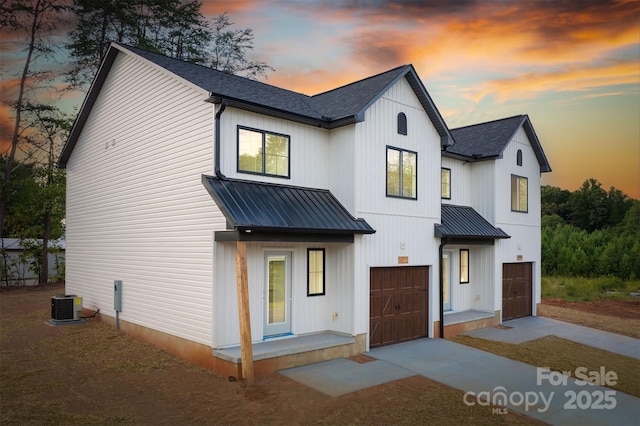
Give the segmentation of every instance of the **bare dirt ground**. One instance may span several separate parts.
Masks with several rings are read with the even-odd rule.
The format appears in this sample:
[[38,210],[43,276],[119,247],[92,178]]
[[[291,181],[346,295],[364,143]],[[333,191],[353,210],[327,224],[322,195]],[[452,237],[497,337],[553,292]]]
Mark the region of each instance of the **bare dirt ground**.
[[640,300],[609,299],[584,302],[569,302],[562,299],[551,298],[543,299],[538,311],[539,315],[590,327],[633,337],[640,339]]
[[[513,413],[505,415],[492,413],[491,407],[468,407],[463,402],[463,392],[445,386],[422,377],[416,376],[335,398],[323,394],[277,374],[258,379],[254,387],[246,387],[240,382],[232,382],[209,371],[179,360],[156,348],[134,339],[94,318],[77,325],[49,326],[51,296],[65,292],[62,284],[41,288],[0,289],[0,424],[257,424],[502,424],[540,424],[535,420]],[[360,362],[367,362],[367,356],[354,358]],[[609,317],[611,322],[617,321],[617,317]]]

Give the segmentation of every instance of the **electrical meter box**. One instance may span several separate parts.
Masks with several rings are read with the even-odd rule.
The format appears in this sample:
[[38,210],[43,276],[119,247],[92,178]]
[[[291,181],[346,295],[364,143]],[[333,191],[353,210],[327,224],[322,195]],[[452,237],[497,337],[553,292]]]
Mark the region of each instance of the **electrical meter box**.
[[114,280],[114,309],[117,313],[122,311],[122,281],[120,280]]

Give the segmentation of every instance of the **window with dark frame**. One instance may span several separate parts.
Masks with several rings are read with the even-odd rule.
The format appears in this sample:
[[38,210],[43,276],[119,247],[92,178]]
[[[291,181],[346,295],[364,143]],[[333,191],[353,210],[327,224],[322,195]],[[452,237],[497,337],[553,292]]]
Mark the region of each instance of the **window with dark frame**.
[[451,199],[451,170],[447,168],[441,168],[441,199]]
[[522,166],[523,162],[522,155],[522,150],[518,149],[517,153],[517,157],[516,161],[518,166]]
[[289,178],[290,162],[290,136],[254,129],[246,127],[238,126],[238,151],[237,166],[238,172],[256,174],[279,177]]
[[469,283],[469,249],[460,249],[460,283]]
[[515,175],[511,175],[511,210],[515,212],[519,212],[528,213],[528,178]]
[[308,251],[308,260],[307,264],[308,268],[308,277],[307,296],[316,296],[325,295],[325,249],[309,248]]
[[387,156],[386,187],[387,185],[386,196],[391,197],[417,199],[417,153],[388,146],[387,147]]
[[397,117],[397,130],[398,134],[404,135],[408,135],[407,128],[407,118],[405,114],[406,113],[400,112]]

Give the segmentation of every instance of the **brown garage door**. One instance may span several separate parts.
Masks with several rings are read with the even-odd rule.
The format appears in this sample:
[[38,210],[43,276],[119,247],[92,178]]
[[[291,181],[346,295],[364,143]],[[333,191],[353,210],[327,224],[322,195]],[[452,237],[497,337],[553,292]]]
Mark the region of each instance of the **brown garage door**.
[[532,315],[532,263],[505,263],[503,266],[503,300],[502,317],[503,321]]
[[370,273],[370,347],[386,345],[415,339],[427,336],[428,274],[428,266],[420,267],[395,267],[371,268]]

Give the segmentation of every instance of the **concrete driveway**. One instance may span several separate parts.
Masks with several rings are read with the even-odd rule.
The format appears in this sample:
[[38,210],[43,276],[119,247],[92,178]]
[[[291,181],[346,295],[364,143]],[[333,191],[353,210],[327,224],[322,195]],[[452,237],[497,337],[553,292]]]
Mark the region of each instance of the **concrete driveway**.
[[[551,424],[564,425],[637,425],[640,418],[640,399],[630,395],[600,386],[585,385],[574,378],[515,361],[443,339],[422,339],[375,349],[366,354],[376,360],[362,365],[344,358],[280,371],[285,376],[332,396],[337,396],[417,374],[466,392],[460,404],[479,404],[482,397],[488,397],[499,405]],[[590,335],[590,329],[544,318],[532,317],[505,323],[510,329],[489,328],[468,333],[482,338],[500,340],[508,339],[537,338],[547,334],[552,334],[573,340],[586,339],[590,342],[596,342],[612,352],[629,352],[637,358],[640,354],[640,340],[594,330],[596,335]]]

